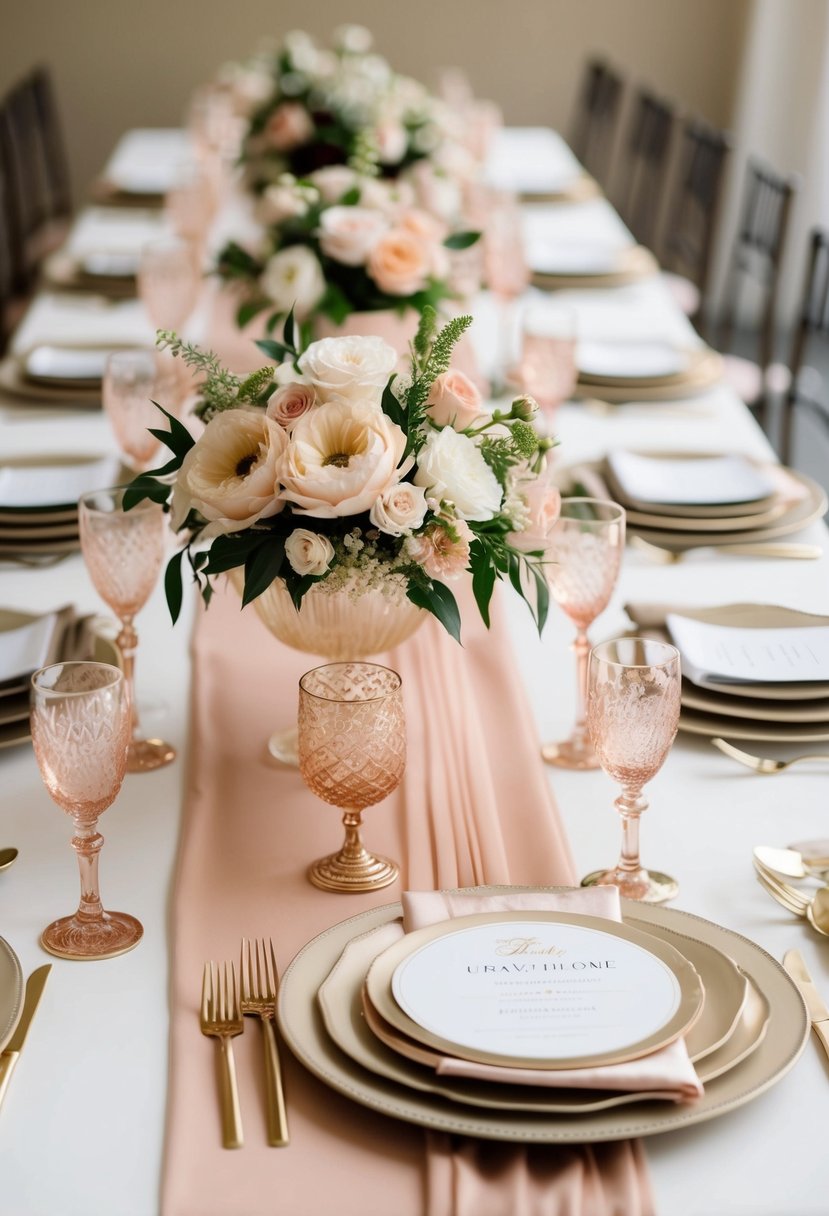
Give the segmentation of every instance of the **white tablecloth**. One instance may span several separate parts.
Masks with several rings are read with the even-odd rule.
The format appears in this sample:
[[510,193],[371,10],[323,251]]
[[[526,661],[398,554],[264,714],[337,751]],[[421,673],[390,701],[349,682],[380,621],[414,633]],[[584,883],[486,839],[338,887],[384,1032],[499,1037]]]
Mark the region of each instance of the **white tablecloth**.
[[[146,724],[179,747],[179,763],[153,774],[128,777],[116,804],[103,818],[102,890],[105,903],[140,916],[146,938],[136,951],[105,963],[85,965],[53,960],[53,973],[0,1117],[0,1210],[14,1216],[151,1216],[157,1211],[163,1143],[167,1056],[167,912],[187,751],[188,614],[172,629],[160,586],[139,619],[138,686]],[[821,938],[770,901],[753,879],[751,846],[827,835],[827,770],[802,768],[772,779],[753,775],[722,756],[705,740],[680,735],[661,773],[648,788],[651,805],[642,826],[644,860],[677,876],[682,887],[676,906],[712,919],[757,941],[776,957],[797,945],[829,999],[829,955]],[[720,1120],[647,1141],[660,1216],[824,1216],[829,1205],[829,1164],[823,1125],[829,1093],[829,1073],[816,1042],[810,1042],[797,1068],[770,1092]],[[37,937],[52,917],[71,911],[77,902],[77,873],[69,842],[70,826],[47,796],[28,747],[0,753],[0,845],[16,844],[21,858],[0,880],[0,931],[16,949],[26,972],[46,961]],[[752,599],[829,613],[829,548],[824,524],[814,524],[797,537],[828,547],[820,562],[766,561],[701,553],[668,568],[628,550],[618,590],[592,632],[596,639],[615,635],[627,625],[620,605],[635,598],[705,605]],[[621,407],[608,418],[568,405],[559,414],[560,457],[568,462],[599,455],[615,444],[643,449],[732,450],[763,457],[770,449],[747,412],[728,389],[720,388],[683,408]],[[562,737],[570,729],[574,690],[570,624],[555,607],[543,640],[537,639],[524,604],[505,595],[521,678],[529,691],[542,738]],[[584,872],[615,860],[620,836],[612,782],[602,773],[549,772],[578,865]],[[0,453],[113,450],[104,416],[0,409]],[[102,610],[78,555],[53,568],[34,571],[0,564],[0,605],[44,610],[72,600],[87,611]],[[579,297],[579,308],[612,331],[629,332],[633,299],[645,332],[692,334],[654,283]],[[494,309],[482,306],[479,329],[492,334]],[[274,1193],[274,1211],[290,1216],[290,1199]]]

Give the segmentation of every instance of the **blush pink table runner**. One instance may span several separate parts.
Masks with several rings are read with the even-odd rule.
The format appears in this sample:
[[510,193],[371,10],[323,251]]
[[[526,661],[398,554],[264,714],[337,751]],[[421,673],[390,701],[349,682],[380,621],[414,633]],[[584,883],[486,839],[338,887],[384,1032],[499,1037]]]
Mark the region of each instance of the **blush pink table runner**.
[[246,1146],[237,1152],[221,1149],[214,1043],[199,1034],[198,1015],[202,965],[207,959],[238,959],[240,937],[272,936],[281,970],[313,935],[359,911],[399,899],[402,890],[508,883],[543,885],[572,882],[575,871],[538,756],[538,739],[512,665],[509,642],[497,619],[488,634],[470,602],[464,604],[464,648],[460,647],[431,619],[404,646],[383,658],[402,675],[407,717],[408,765],[401,791],[365,814],[367,844],[401,862],[401,882],[374,895],[352,896],[318,892],[304,877],[308,862],[337,846],[341,835],[338,813],[307,792],[298,773],[270,764],[264,747],[268,734],[295,721],[298,677],[315,662],[271,638],[251,608],[240,614],[237,596],[218,592],[208,612],[200,612],[194,635],[191,742],[178,863],[172,900],[171,1053],[162,1212],[167,1216],[424,1216],[649,1216],[652,1210],[641,1151],[628,1143],[587,1148],[519,1147],[432,1135],[364,1109],[325,1087],[282,1050],[291,1134],[289,1148],[269,1148],[265,1138],[261,1034],[253,1019],[235,1044]]

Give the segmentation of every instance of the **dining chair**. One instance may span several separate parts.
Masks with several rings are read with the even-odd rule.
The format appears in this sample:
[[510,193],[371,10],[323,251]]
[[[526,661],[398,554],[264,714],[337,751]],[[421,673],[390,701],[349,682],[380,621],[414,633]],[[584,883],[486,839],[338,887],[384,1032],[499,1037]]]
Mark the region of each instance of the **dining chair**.
[[[774,361],[778,292],[783,253],[792,206],[799,184],[797,176],[783,176],[756,160],[750,159],[747,166],[744,201],[724,290],[724,302],[716,332],[716,345],[724,354],[724,376],[762,424],[766,425],[768,400],[771,392],[785,392],[788,386],[787,369]],[[756,344],[756,357],[752,359],[732,354],[732,347],[738,326],[748,316],[751,338]]]
[[[801,408],[818,421],[829,435],[829,390],[825,381],[829,364],[829,229],[814,228],[810,234],[803,296],[799,320],[794,333],[789,363],[790,383],[783,402],[780,433],[780,455],[784,465],[791,461],[796,409]],[[823,373],[814,364],[817,360],[821,363]],[[819,360],[811,359],[819,352]]]
[[34,68],[29,79],[37,118],[37,130],[47,192],[47,211],[44,217],[49,222],[61,221],[70,217],[72,209],[71,188],[68,159],[51,71],[42,64]]
[[638,242],[653,248],[656,242],[669,167],[676,116],[674,106],[642,88],[635,98],[633,111],[628,124],[623,158],[616,170],[616,204],[622,218]]
[[15,307],[17,296],[18,271],[16,262],[19,245],[16,235],[16,226],[10,190],[10,183],[3,154],[2,142],[0,139],[0,357],[4,352],[15,322]]
[[586,170],[605,188],[608,182],[621,107],[624,84],[622,77],[601,59],[591,59],[586,63],[578,100],[569,135],[570,146]]
[[663,270],[663,281],[677,304],[704,337],[707,323],[712,255],[721,206],[726,167],[731,149],[731,141],[726,134],[709,126],[695,117],[689,117],[684,123],[675,180],[660,241],[659,255]]
[[41,222],[42,190],[37,156],[33,154],[34,131],[36,120],[32,94],[25,81],[15,86],[6,96],[0,108],[0,147],[8,204],[4,211],[10,218],[12,239],[15,245],[13,288],[16,295],[26,295],[31,289],[37,270],[35,242]]

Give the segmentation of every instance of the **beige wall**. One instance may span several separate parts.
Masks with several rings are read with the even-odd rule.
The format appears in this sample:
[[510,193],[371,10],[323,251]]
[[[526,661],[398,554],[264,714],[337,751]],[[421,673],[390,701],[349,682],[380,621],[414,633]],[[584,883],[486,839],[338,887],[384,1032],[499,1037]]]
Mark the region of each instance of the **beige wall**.
[[466,69],[477,92],[500,102],[510,123],[547,123],[566,128],[584,58],[595,51],[608,56],[634,80],[642,80],[718,125],[730,123],[745,31],[753,0],[348,0],[281,0],[46,0],[0,0],[0,90],[38,59],[53,67],[63,111],[77,198],[103,162],[120,132],[137,125],[174,125],[180,122],[189,94],[222,60],[244,56],[263,35],[277,35],[297,26],[321,35],[342,20],[363,22],[375,31],[378,47],[400,69],[429,81],[441,66],[457,64]]

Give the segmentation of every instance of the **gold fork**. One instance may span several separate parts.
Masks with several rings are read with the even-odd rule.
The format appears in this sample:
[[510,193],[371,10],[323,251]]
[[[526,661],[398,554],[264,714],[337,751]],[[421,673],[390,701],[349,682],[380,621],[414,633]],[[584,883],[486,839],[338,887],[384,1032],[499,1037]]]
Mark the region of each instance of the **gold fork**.
[[800,756],[787,760],[781,760],[755,756],[736,747],[722,738],[717,737],[711,739],[711,743],[726,755],[743,764],[756,772],[764,774],[775,774],[783,771],[795,764],[810,761],[829,763],[829,755],[812,754]]
[[289,1142],[287,1117],[275,1028],[275,1008],[277,977],[277,969],[272,941],[268,940],[268,951],[263,938],[252,942],[242,938],[240,968],[242,990],[241,1009],[243,1015],[260,1017],[264,1041],[266,1086],[268,1143],[272,1146],[286,1146]]
[[243,1147],[243,1134],[234,1059],[231,1038],[244,1032],[235,967],[227,962],[222,968],[211,962],[204,966],[200,1018],[202,1034],[219,1038],[220,1049],[219,1064],[219,1081],[222,1116],[222,1141],[225,1148],[231,1149]]
[[811,897],[806,895],[774,874],[755,857],[754,864],[757,878],[767,893],[786,909],[807,921],[820,935],[829,936],[829,888],[822,888]]

